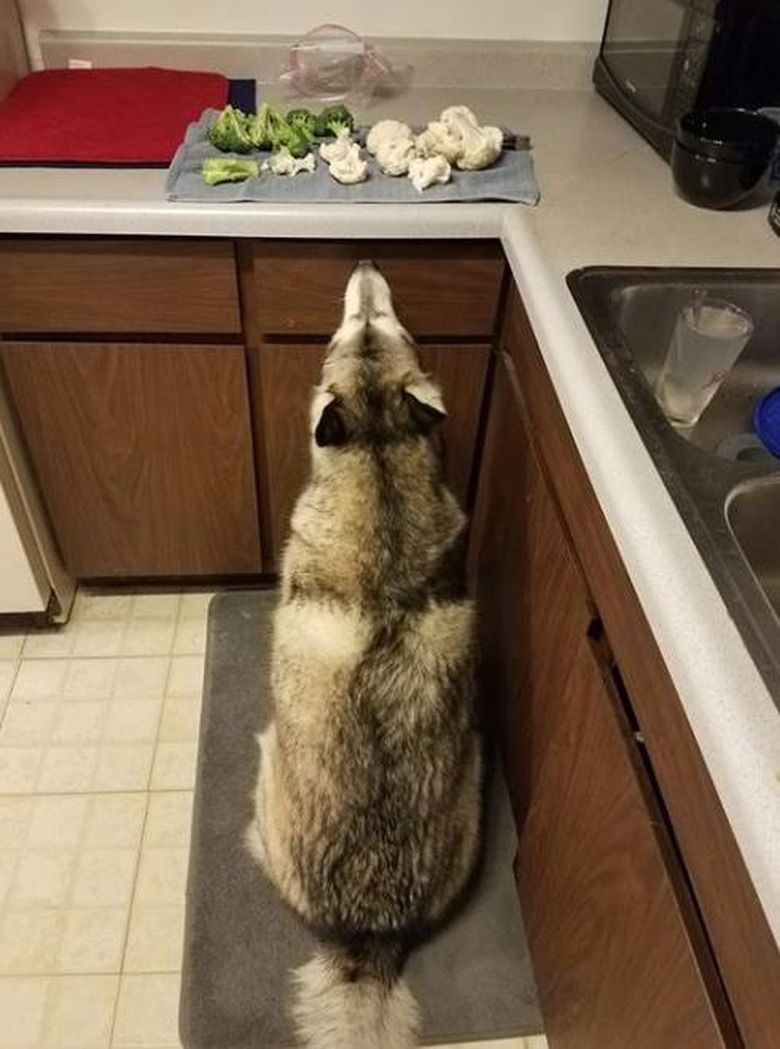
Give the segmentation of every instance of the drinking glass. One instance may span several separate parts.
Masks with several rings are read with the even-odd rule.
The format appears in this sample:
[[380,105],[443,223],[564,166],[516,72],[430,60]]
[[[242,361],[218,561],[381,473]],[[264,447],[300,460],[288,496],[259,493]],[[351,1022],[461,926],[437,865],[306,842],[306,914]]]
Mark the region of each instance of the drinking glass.
[[680,310],[655,391],[656,398],[670,422],[681,427],[694,426],[749,340],[753,330],[753,322],[748,314],[730,302],[700,295]]

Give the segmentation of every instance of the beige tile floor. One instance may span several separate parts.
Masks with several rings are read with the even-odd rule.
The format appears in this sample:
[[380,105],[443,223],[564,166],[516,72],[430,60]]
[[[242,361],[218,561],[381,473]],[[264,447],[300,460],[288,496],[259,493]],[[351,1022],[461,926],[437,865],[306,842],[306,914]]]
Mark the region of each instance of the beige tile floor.
[[[177,1020],[185,887],[209,592],[127,593],[80,591],[67,627],[0,636],[0,1049],[178,1049]],[[478,1043],[461,1049],[546,1049],[544,1037]]]

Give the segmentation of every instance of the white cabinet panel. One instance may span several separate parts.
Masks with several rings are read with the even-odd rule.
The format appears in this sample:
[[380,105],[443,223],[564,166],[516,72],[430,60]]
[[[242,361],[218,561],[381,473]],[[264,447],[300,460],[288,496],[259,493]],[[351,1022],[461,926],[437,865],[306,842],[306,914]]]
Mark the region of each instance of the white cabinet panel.
[[39,585],[32,568],[14,519],[6,494],[0,486],[0,613],[17,613],[41,611],[46,608],[48,597],[48,589]]

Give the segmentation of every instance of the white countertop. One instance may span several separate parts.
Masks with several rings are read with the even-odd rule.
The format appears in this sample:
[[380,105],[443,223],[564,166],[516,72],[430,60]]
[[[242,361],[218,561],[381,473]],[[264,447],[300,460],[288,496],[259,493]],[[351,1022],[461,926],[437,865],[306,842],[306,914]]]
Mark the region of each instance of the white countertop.
[[504,205],[404,205],[320,206],[168,204],[163,198],[164,171],[0,169],[0,232],[250,237],[411,238],[500,236],[570,427],[637,593],[667,664],[776,939],[780,942],[780,716],[629,417],[564,283],[567,271],[593,264],[749,267],[780,267],[780,240],[767,226],[767,207],[724,213],[695,209],[674,197],[667,165],[594,92],[466,90],[455,100],[451,91],[431,90],[380,103],[358,113],[366,123],[389,115],[415,121],[433,118],[444,105],[463,100],[486,122],[503,124],[531,135],[543,201],[535,208]]

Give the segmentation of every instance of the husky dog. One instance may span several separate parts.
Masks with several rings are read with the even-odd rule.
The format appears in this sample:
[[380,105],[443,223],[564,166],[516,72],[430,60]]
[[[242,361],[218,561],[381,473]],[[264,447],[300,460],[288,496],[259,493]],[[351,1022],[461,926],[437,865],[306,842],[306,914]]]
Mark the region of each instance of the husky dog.
[[311,476],[296,505],[283,562],[281,600],[275,615],[271,672],[274,720],[260,738],[261,765],[248,844],[269,878],[322,942],[314,958],[295,972],[297,1000],[292,1008],[302,1042],[312,1049],[405,1049],[416,1042],[417,1006],[399,974],[414,942],[440,921],[467,884],[479,844],[482,751],[475,717],[473,608],[464,591],[464,515],[444,483],[435,429],[446,414],[439,389],[421,370],[413,342],[396,317],[387,283],[371,263],[360,263],[347,283],[343,321],[330,343],[321,380],[313,396]]

